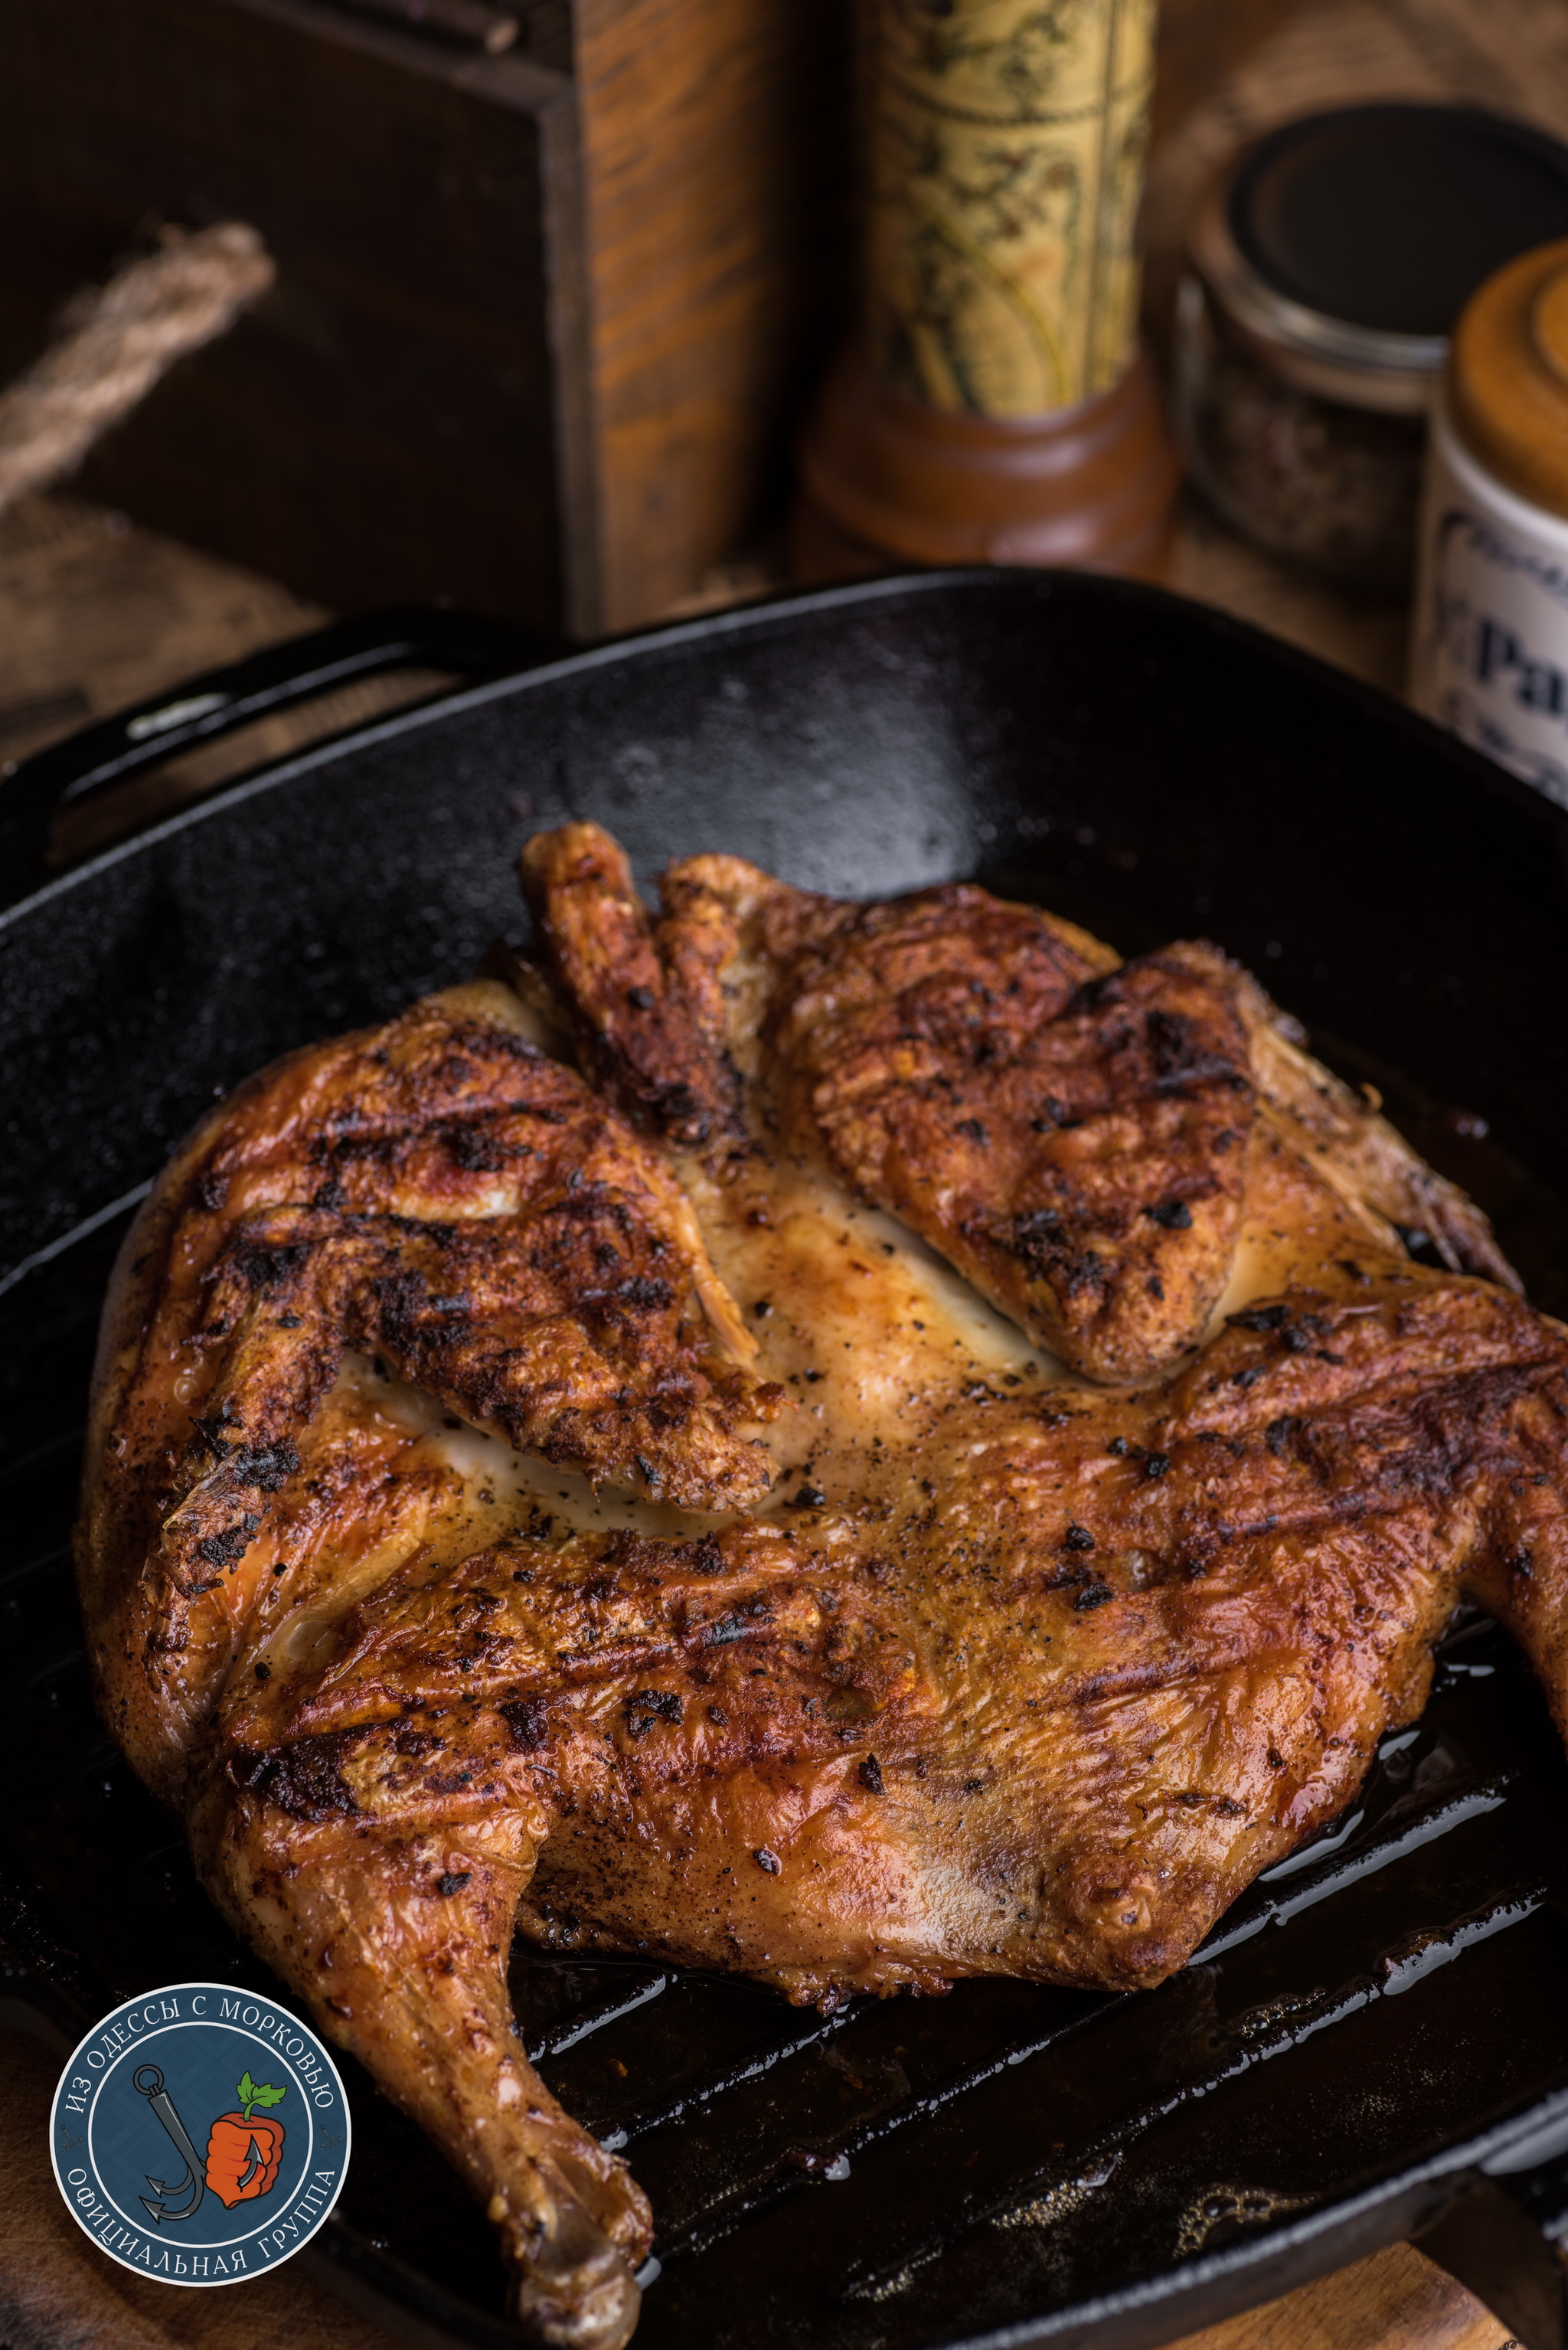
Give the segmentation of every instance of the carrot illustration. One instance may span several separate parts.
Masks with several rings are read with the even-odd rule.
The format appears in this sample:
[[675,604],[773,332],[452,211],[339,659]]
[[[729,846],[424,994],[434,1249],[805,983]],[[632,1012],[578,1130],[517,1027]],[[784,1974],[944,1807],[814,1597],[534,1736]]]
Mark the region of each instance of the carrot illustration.
[[254,2084],[247,2070],[237,2088],[239,2110],[222,2115],[213,2123],[206,2152],[205,2182],[227,2208],[269,2192],[277,2176],[285,2137],[284,2125],[264,2114],[256,2119],[254,2109],[276,2106],[286,2095],[286,2087]]

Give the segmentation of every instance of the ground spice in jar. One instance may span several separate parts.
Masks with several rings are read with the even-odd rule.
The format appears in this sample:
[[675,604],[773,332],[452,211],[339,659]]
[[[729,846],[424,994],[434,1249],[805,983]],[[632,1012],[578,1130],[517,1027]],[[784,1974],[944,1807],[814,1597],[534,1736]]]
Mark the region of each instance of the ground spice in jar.
[[1428,408],[1454,320],[1472,288],[1511,255],[1568,230],[1568,149],[1530,127],[1471,109],[1383,104],[1306,118],[1270,135],[1234,165],[1199,215],[1178,304],[1175,396],[1178,425],[1192,479],[1232,528],[1298,567],[1377,597],[1402,598],[1410,588]]

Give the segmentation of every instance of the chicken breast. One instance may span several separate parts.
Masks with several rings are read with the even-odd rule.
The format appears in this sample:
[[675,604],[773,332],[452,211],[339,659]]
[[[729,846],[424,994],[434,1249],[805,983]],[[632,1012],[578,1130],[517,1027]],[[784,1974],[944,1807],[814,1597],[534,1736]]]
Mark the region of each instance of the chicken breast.
[[[1568,1335],[1525,1305],[1480,1214],[1311,1057],[1255,983],[1208,944],[1179,944],[1128,964],[1069,924],[961,886],[872,908],[809,896],[723,857],[672,868],[653,916],[607,835],[579,825],[535,839],[524,858],[543,965],[431,1000],[381,1030],[292,1056],[216,1110],[168,1170],[126,1247],[108,1308],[78,1550],[105,1711],[145,1776],[185,1813],[204,1878],[238,1929],[463,2169],[502,2234],[526,2324],[545,2342],[616,2350],[632,2330],[651,2219],[634,2181],[542,2088],[514,2034],[504,1978],[514,1930],[556,1950],[635,1950],[749,1974],[820,2003],[988,1974],[1137,1989],[1181,1966],[1235,1894],[1352,1798],[1381,1736],[1424,1703],[1435,1639],[1467,1591],[1514,1628],[1567,1725],[1564,1519]],[[1400,1232],[1418,1224],[1451,1270],[1415,1263]]]

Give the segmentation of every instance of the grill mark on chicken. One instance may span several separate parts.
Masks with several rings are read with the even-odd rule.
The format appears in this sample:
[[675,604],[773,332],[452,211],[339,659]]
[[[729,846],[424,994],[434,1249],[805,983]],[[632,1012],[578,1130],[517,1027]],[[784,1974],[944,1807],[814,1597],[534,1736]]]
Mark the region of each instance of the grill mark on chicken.
[[[691,1572],[690,1544],[611,1537],[552,1550],[524,1538],[383,1590],[344,1619],[339,1657],[321,1672],[239,1690],[224,1712],[260,1837],[276,1841],[265,1809],[421,1830],[483,1816],[502,1789],[524,1785],[548,1813],[540,1881],[590,1947],[628,1941],[694,1964],[741,1964],[799,1993],[992,1971],[1126,1988],[1152,1983],[1183,1961],[1240,1886],[1348,1801],[1382,1732],[1420,1700],[1434,1638],[1462,1587],[1490,1589],[1527,1546],[1532,1560],[1562,1539],[1561,1504],[1527,1482],[1528,1538],[1514,1486],[1545,1462],[1560,1476],[1568,1393],[1568,1342],[1525,1309],[1480,1287],[1399,1288],[1360,1306],[1281,1300],[1334,1343],[1303,1357],[1280,1343],[1283,1321],[1233,1327],[1180,1379],[1134,1400],[1090,1399],[1050,1424],[1016,1408],[1002,1424],[960,1406],[947,1429],[943,1512],[877,1513],[871,1556],[866,1512],[819,1512],[791,1538],[750,1525],[714,1537],[723,1565]],[[714,1932],[675,1890],[670,1854],[687,1854],[686,1892],[764,1846],[778,1858],[784,1906]],[[1023,1913],[998,1931],[985,1900],[957,1888],[997,1864],[1002,1818],[1030,1817]],[[940,1918],[867,1914],[862,1840],[870,1835],[880,1871],[944,1889]],[[728,1802],[716,1783],[740,1786],[733,1833],[704,1835],[695,1820]],[[1142,1469],[1156,1445],[1170,1465],[1154,1481]],[[1283,1415],[1295,1423],[1289,1446],[1268,1441]]]
[[[735,1084],[711,988],[681,1027],[680,1004],[696,1000],[685,975],[697,940],[707,978],[748,948],[771,968],[771,998],[763,1024],[784,1086],[840,1175],[867,1199],[904,1219],[1001,1308],[1076,1367],[1105,1380],[1158,1370],[1196,1340],[1224,1284],[1240,1226],[1247,1137],[1256,1110],[1247,1035],[1236,1001],[1241,974],[1210,947],[1181,946],[1108,972],[1066,926],[962,884],[867,910],[786,890],[734,860],[695,859],[667,876],[663,920],[636,915],[624,861],[595,827],[577,825],[531,845],[525,866],[549,955],[601,1076],[672,1142],[688,1148],[732,1139],[741,1128]],[[715,1106],[707,1124],[659,1112],[661,1083]]]
[[[1235,973],[1211,949],[1176,948],[1074,985],[1044,986],[1027,966],[1044,961],[1053,975],[1069,957],[1037,921],[1022,973],[987,975],[990,931],[942,892],[873,936],[852,931],[790,974],[778,1043],[837,1170],[865,1196],[906,1220],[1001,1308],[1076,1367],[1103,1379],[1147,1375],[1196,1339],[1223,1285],[1239,1232],[1247,1137],[1255,1112],[1246,1037],[1234,1006]],[[940,964],[924,940],[930,929],[946,951]]]
[[[252,1081],[173,1163],[126,1249],[107,1316],[78,1557],[105,1711],[148,1777],[185,1806],[202,1874],[237,1926],[451,2156],[498,2227],[527,2327],[570,2350],[618,2350],[632,2328],[651,2219],[629,2173],[555,2106],[514,2037],[504,1973],[514,1928],[557,1950],[650,1950],[823,2002],[996,1972],[1127,1990],[1179,1967],[1237,1891],[1351,1800],[1383,1731],[1417,1712],[1455,1597],[1472,1593],[1515,1630],[1568,1726],[1567,1336],[1515,1298],[1483,1219],[1293,1043],[1260,990],[1210,947],[1179,946],[1126,965],[1069,926],[960,888],[868,909],[810,896],[718,856],[674,868],[654,921],[606,836],[576,826],[530,846],[529,873],[568,1024],[600,1088],[674,1155],[668,1164],[580,1081],[509,1031],[529,1016],[497,990],[463,991]],[[959,1271],[1084,1367],[1135,1364],[1144,1386],[1101,1391],[1005,1342],[898,1226],[853,1204],[835,1175],[898,1210]],[[505,1448],[714,1508],[718,1523],[643,1503],[607,1525]],[[1412,1266],[1394,1228],[1428,1201],[1449,1253],[1491,1282]],[[798,1402],[755,1439],[783,1385]]]
[[[1260,1107],[1392,1238],[1396,1227],[1428,1229],[1449,1265],[1518,1286],[1481,1214],[1343,1086],[1301,1053],[1259,986],[1210,946],[1181,944],[1125,965],[1073,925],[959,884],[868,909],[789,889],[737,858],[698,857],[672,866],[660,881],[664,912],[655,922],[638,902],[624,855],[598,827],[580,823],[538,837],[524,853],[524,882],[551,966],[599,1084],[673,1146],[729,1154],[776,1114],[753,1099],[750,1127],[736,1073],[763,1045],[779,1087],[846,1181],[913,1226],[995,1305],[1074,1367],[1100,1380],[1148,1377],[1199,1341],[1237,1247],[1249,1134]],[[660,1087],[707,1104],[701,1118],[662,1114]]]
[[298,1468],[297,1442],[350,1347],[380,1355],[454,1409],[561,1464],[700,1508],[754,1502],[768,1487],[766,1462],[737,1430],[767,1417],[782,1399],[719,1356],[699,1305],[688,1215],[667,1174],[632,1134],[571,1075],[498,1022],[445,1018],[434,1005],[254,1079],[191,1168],[167,1234],[165,1287],[126,1399],[126,1428],[154,1419],[171,1380],[190,1396],[189,1439],[161,1497],[162,1572],[182,1598],[234,1570],[269,1513],[270,1498]]

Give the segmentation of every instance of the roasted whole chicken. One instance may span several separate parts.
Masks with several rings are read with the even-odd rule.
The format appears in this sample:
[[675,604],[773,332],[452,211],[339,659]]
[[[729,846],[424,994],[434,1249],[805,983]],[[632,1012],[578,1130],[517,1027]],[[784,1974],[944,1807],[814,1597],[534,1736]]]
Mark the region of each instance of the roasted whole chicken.
[[[528,2067],[505,1990],[514,1933],[556,1950],[635,1950],[751,1975],[822,2004],[992,1973],[1119,1989],[1154,1985],[1184,1963],[1233,1896],[1351,1799],[1383,1734],[1423,1706],[1434,1641],[1466,1593],[1513,1628],[1567,1721],[1568,1333],[1528,1308],[1480,1214],[1323,1067],[1246,973],[1201,943],[1125,962],[1070,924],[963,886],[868,906],[805,893],[722,855],[674,865],[652,915],[607,835],[581,823],[535,838],[523,861],[539,959],[278,1063],[214,1108],[164,1172],[122,1253],[103,1326],[78,1551],[102,1709],[140,1773],[185,1816],[204,1881],[236,1928],[464,2173],[502,2235],[524,2326],[547,2344],[616,2350],[634,2327],[651,2215],[627,2168],[561,2110]],[[1416,1262],[1404,1237],[1418,1226],[1447,1270]]]

